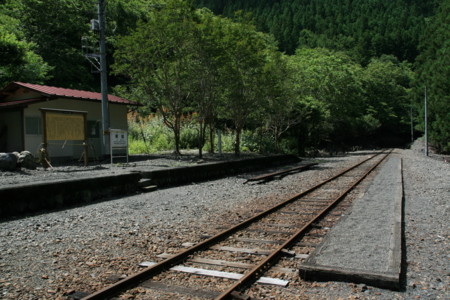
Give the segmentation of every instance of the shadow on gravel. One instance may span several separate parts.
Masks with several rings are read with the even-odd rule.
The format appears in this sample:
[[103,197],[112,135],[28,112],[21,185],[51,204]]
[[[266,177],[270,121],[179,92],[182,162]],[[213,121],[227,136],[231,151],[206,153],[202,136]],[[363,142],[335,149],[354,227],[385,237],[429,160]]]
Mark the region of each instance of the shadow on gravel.
[[[407,262],[407,257],[406,236],[406,231],[405,226],[406,228],[405,215],[405,203],[406,201],[405,194],[403,194],[402,209],[402,214],[401,219],[402,217],[401,230],[401,249],[402,253],[401,258],[401,265],[400,276],[399,285],[400,283],[399,290],[403,292],[407,291],[406,290],[407,284],[407,275],[406,277],[408,267]],[[402,182],[402,187],[403,191],[405,191],[404,180]]]

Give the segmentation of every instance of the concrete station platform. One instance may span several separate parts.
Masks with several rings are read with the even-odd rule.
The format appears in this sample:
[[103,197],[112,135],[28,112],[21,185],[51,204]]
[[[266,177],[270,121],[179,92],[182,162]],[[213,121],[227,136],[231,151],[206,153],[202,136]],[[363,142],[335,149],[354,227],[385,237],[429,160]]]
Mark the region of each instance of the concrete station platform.
[[367,284],[372,286],[397,290],[401,289],[402,254],[403,192],[401,158],[392,155],[384,164],[372,183],[361,197],[355,200],[351,212],[334,227],[322,243],[309,257],[300,268],[300,276],[305,280],[328,281],[341,281]]
[[19,184],[10,186],[0,187],[0,221],[6,218],[17,217],[32,213],[41,212],[54,209],[62,209],[73,206],[87,204],[92,202],[133,193],[141,190],[143,183],[157,187],[166,187],[210,180],[235,175],[246,172],[258,171],[264,169],[297,163],[301,161],[296,155],[273,155],[244,159],[206,163],[192,166],[174,167],[150,171],[145,170],[125,172],[121,174],[87,176],[83,178],[56,180],[47,182]]

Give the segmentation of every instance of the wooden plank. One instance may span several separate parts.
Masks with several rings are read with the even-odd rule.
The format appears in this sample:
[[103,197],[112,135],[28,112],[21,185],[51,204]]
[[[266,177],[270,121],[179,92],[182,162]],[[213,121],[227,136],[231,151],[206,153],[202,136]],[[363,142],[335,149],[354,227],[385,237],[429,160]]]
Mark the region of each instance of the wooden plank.
[[258,223],[258,226],[276,227],[288,228],[292,228],[294,227],[295,229],[296,224],[285,224],[269,223]]
[[240,242],[255,243],[272,244],[279,245],[284,243],[286,241],[282,240],[268,240],[260,239],[242,238],[233,238],[233,240]]
[[302,207],[303,210],[308,210],[308,212],[304,211],[288,211],[284,210],[279,212],[283,214],[300,215],[316,215],[317,213],[316,214],[317,209],[310,209],[307,207]]
[[[284,240],[269,240],[259,239],[245,238],[240,237],[236,238],[233,238],[234,241],[250,243],[254,243],[273,244],[278,245],[282,244],[286,241]],[[295,244],[298,247],[317,247],[317,243],[310,243],[300,242]],[[201,236],[204,238],[209,238],[212,236],[206,235]],[[188,243],[184,243],[183,245],[188,245]]]
[[[286,241],[284,240],[271,240],[257,239],[247,238],[238,237],[232,239],[239,242],[255,243],[272,244],[277,244],[279,245],[284,243]],[[297,247],[317,247],[317,244],[313,243],[307,243],[301,242],[296,244]],[[212,237],[209,235],[202,235],[201,237],[206,239]]]
[[236,252],[252,254],[259,255],[269,255],[273,252],[269,250],[260,249],[240,248],[225,246],[212,246],[211,249],[225,251]]
[[282,234],[291,235],[295,232],[290,231],[272,230],[254,229],[245,229],[246,231],[253,232],[265,233],[272,234]]
[[[296,254],[295,252],[286,250],[283,253],[286,255],[294,257],[300,259],[305,259],[310,256],[308,255],[310,254]],[[269,255],[264,253],[258,252],[254,252],[250,253],[250,252],[239,251],[240,249],[247,250],[251,250],[251,249],[226,247],[228,248],[232,248],[234,250],[231,252],[240,252],[258,255]],[[158,255],[155,257],[162,258],[170,258],[176,254],[174,254],[163,253]],[[228,249],[217,249],[215,250],[230,251],[229,249]],[[304,246],[299,246],[302,247]],[[310,246],[305,246],[308,247]],[[264,251],[263,249],[262,252]]]
[[[203,258],[194,258],[186,260],[189,262],[201,264],[215,265],[218,266],[230,267],[246,269],[250,269],[254,267],[254,265],[246,263],[237,262],[233,262],[222,260],[218,260]],[[292,273],[297,273],[296,269],[285,268],[279,267],[273,267],[269,270],[287,273],[291,274]],[[160,254],[162,255],[158,255],[158,257],[163,258],[169,258],[173,255],[167,254]]]
[[[293,211],[280,211],[280,213],[285,214],[295,214],[295,215],[299,214],[299,212]],[[309,214],[308,212],[307,214]]]
[[[231,279],[238,280],[244,276],[243,274],[227,272],[219,271],[188,267],[180,265],[181,266],[175,266],[169,269],[175,271],[182,272],[199,275],[215,277]],[[288,285],[289,281],[275,278],[265,277],[260,277],[257,283],[262,284],[282,286],[284,287]],[[154,262],[144,262],[139,265],[148,267],[157,264]]]
[[309,247],[316,248],[318,245],[318,243],[312,243],[301,242],[293,244],[297,247]]
[[220,294],[220,292],[202,289],[201,290],[180,286],[170,285],[170,286],[163,283],[151,280],[149,280],[140,284],[142,287],[154,290],[157,290],[165,292],[181,294],[193,297],[205,298],[209,299],[213,299],[217,298]]
[[301,198],[295,201],[295,202],[300,203],[331,203],[333,199],[329,197],[322,197],[324,198],[314,197],[314,196],[310,198],[307,197]]
[[[237,248],[233,247],[221,246],[214,246],[210,248],[212,249],[226,251],[236,252],[245,253],[257,255],[269,255],[273,252],[272,251],[260,249]],[[284,249],[283,254],[302,259],[306,258],[310,255],[304,254],[296,254],[292,251],[285,250]]]

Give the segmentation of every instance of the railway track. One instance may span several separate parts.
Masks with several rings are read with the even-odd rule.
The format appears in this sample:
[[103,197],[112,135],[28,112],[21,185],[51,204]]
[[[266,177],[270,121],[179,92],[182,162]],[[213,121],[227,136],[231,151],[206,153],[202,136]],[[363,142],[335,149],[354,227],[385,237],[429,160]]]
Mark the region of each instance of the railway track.
[[390,153],[379,153],[308,189],[236,225],[232,225],[215,236],[209,236],[196,245],[184,244],[187,248],[174,255],[166,254],[160,256],[163,260],[159,262],[146,262],[144,270],[117,282],[84,298],[85,300],[114,298],[125,292],[137,298],[147,299],[151,297],[161,299],[179,294],[183,294],[191,299],[252,299],[248,296],[259,284],[278,285],[288,285],[288,279],[297,276],[298,263],[304,260],[338,219],[349,204],[342,200],[372,171],[387,157]]

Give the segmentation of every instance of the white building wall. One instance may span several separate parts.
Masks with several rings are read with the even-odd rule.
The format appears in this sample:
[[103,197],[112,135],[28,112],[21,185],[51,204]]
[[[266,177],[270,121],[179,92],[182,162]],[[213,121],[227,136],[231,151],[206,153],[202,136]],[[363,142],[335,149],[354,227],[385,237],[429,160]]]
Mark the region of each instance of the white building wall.
[[[41,102],[29,105],[24,111],[23,128],[26,128],[26,123],[27,117],[39,117],[42,123],[42,117],[41,108],[83,111],[87,111],[87,123],[97,123],[99,127],[98,137],[88,137],[89,151],[91,157],[98,157],[105,154],[101,146],[102,144],[101,125],[102,121],[101,108],[101,102],[88,101],[84,101],[76,99],[67,99],[61,98],[45,102]],[[48,150],[51,157],[67,157],[79,159],[83,152],[82,141],[67,141],[66,143],[59,141],[49,141]],[[122,105],[109,103],[110,117],[110,127],[114,128],[127,130],[127,105]],[[43,137],[42,133],[38,134],[27,134],[25,131],[25,148],[34,154],[42,147]]]

